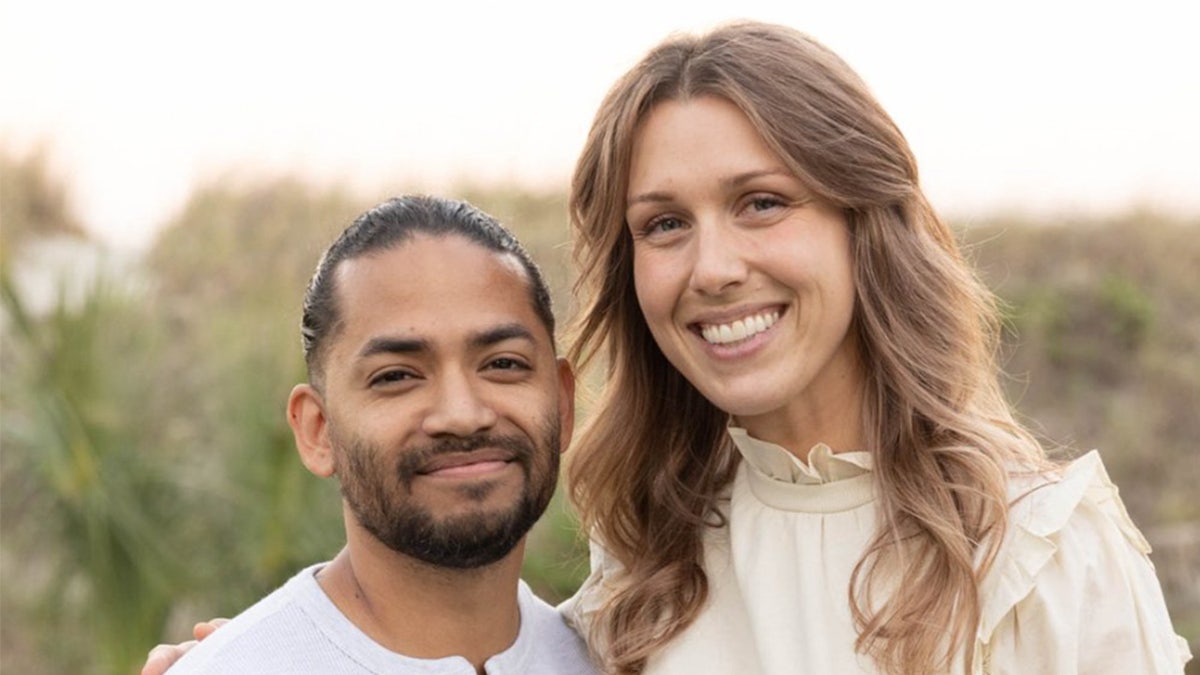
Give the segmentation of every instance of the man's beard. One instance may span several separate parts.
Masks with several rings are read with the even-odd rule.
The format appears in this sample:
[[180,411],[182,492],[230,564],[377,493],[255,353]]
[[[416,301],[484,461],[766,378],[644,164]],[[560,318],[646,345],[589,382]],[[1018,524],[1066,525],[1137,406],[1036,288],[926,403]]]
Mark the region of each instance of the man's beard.
[[[336,471],[340,479],[342,495],[351,511],[366,530],[391,549],[434,566],[458,569],[473,569],[494,563],[510,553],[546,509],[556,487],[559,464],[560,426],[556,415],[550,415],[540,427],[540,446],[534,447],[527,438],[516,436],[497,436],[485,434],[440,440],[418,448],[405,449],[391,463],[387,460],[392,454],[356,438],[335,445]],[[523,489],[511,505],[505,508],[440,518],[428,508],[412,499],[412,484],[420,467],[438,455],[455,452],[465,452],[484,447],[498,447],[511,451],[524,476]],[[491,482],[479,482],[457,488],[462,500],[481,502],[498,486]]]

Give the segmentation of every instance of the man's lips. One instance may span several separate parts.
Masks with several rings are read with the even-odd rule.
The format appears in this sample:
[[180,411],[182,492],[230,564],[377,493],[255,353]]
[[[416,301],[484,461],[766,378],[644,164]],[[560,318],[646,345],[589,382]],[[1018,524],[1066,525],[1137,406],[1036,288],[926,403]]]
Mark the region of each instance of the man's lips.
[[500,448],[483,448],[475,451],[440,454],[426,462],[417,470],[416,474],[439,477],[455,477],[476,475],[498,470],[503,468],[516,459],[516,454],[512,451]]

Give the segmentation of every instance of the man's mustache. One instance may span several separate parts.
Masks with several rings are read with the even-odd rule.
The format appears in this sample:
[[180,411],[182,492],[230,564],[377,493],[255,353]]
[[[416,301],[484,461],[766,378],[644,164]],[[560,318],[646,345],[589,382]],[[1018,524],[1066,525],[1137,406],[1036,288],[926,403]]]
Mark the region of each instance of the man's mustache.
[[398,457],[396,466],[399,477],[407,483],[420,472],[423,467],[439,456],[449,454],[473,452],[485,448],[498,448],[513,454],[513,460],[528,468],[534,451],[533,447],[527,440],[520,437],[488,434],[478,434],[464,437],[448,437],[414,448],[409,448]]

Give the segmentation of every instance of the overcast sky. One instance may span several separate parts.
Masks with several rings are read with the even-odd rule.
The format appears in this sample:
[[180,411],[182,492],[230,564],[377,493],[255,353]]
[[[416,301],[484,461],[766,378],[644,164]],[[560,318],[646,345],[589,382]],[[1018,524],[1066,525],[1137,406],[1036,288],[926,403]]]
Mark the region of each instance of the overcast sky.
[[1193,1],[1144,0],[1126,3],[1011,0],[1002,3],[707,0],[673,3],[638,0],[461,3],[448,1],[362,0],[316,3],[251,0],[162,1],[0,0],[0,145],[19,153],[45,142],[56,167],[73,186],[75,206],[94,233],[117,246],[141,246],[182,204],[194,184],[236,170],[244,175],[290,173],[362,187],[380,195],[408,189],[444,189],[459,177],[563,187],[597,105],[613,80],[665,35],[743,17],[786,23],[809,33],[838,52],[863,76],[912,142],[934,205],[956,218],[984,217],[996,210],[1027,212],[1099,211],[1139,204],[1185,213],[1200,213],[1200,45]]

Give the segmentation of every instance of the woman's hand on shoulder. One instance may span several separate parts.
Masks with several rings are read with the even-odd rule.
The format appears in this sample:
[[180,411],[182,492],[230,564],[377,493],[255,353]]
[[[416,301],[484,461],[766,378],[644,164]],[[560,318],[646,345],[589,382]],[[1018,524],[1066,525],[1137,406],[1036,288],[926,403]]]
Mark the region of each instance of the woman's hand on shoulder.
[[221,626],[228,622],[228,619],[218,618],[209,621],[197,623],[193,629],[194,639],[177,644],[160,644],[149,651],[146,661],[141,670],[139,675],[162,675],[180,658],[200,641],[206,638]]

